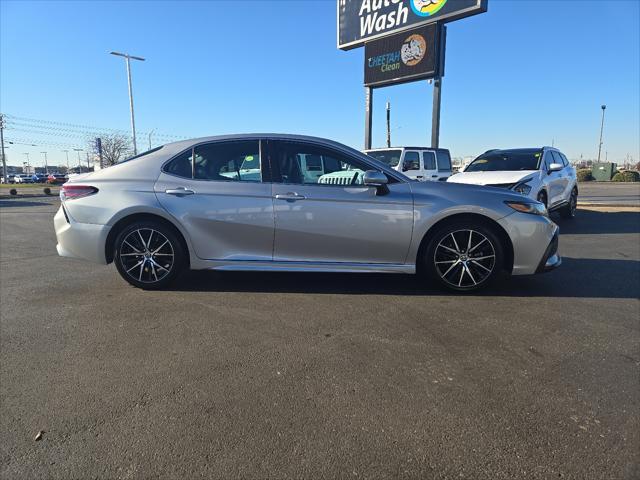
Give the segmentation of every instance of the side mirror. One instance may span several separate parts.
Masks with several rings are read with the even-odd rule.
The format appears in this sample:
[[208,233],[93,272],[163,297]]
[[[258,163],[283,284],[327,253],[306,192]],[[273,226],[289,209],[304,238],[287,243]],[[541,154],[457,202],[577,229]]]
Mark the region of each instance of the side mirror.
[[388,178],[384,173],[374,170],[369,170],[364,173],[363,184],[367,186],[372,186],[379,187],[388,183]]
[[564,165],[557,163],[551,163],[549,167],[549,173],[556,172],[562,170],[564,167]]

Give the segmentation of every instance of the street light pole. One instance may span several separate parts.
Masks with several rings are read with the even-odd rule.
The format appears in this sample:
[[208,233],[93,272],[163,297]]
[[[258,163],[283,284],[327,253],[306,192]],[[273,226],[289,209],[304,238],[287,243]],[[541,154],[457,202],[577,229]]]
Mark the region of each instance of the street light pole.
[[26,167],[27,172],[24,172],[22,173],[29,174],[30,168],[29,154],[28,152],[24,152],[23,155],[27,156]]
[[78,149],[74,148],[73,150],[77,152],[78,158],[78,172],[80,175],[82,167],[81,166],[81,161],[80,152],[84,150],[82,149]]
[[128,78],[128,84],[129,98],[130,108],[131,124],[133,145],[134,155],[137,155],[136,130],[135,132],[134,106],[133,101],[132,85],[131,76],[130,59],[145,61],[145,59],[141,57],[134,56],[127,54],[113,51],[109,54],[124,57],[126,61],[127,74]]
[[0,139],[2,159],[3,177],[3,181],[8,184],[7,173],[7,169],[5,153],[5,149],[3,133],[4,127],[4,119],[2,114],[0,114]]
[[44,154],[45,168],[45,172],[48,176],[49,171],[48,173],[47,153],[46,150],[45,152],[39,152],[43,154]]
[[602,106],[601,104],[602,114],[600,137],[597,162],[600,163],[601,155],[601,150],[603,142],[602,141],[603,135],[604,119],[605,115],[606,105],[603,104]]
[[70,169],[69,163],[69,159],[68,154],[69,150],[62,150],[64,153],[65,151],[66,157],[67,171],[71,170]]

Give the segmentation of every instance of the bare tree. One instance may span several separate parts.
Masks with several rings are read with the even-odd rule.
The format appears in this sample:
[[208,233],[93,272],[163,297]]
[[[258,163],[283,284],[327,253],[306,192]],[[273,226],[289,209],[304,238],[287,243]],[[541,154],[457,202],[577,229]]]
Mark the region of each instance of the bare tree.
[[[133,155],[133,151],[130,138],[126,135],[118,133],[105,133],[100,135],[102,152],[102,166],[107,167],[115,164]],[[89,150],[95,152],[97,159],[97,149],[95,139],[91,139],[89,143],[91,147]]]

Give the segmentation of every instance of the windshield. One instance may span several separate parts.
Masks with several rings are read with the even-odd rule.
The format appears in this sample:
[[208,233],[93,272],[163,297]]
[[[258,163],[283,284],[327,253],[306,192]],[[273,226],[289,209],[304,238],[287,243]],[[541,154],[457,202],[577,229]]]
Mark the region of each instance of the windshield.
[[506,150],[492,151],[481,155],[472,162],[464,171],[467,172],[492,171],[507,171],[538,170],[543,151],[536,149],[530,149],[528,150]]
[[392,167],[396,167],[399,163],[402,151],[399,149],[393,149],[389,150],[381,150],[371,151],[366,154],[370,156],[377,160],[382,162],[388,166]]

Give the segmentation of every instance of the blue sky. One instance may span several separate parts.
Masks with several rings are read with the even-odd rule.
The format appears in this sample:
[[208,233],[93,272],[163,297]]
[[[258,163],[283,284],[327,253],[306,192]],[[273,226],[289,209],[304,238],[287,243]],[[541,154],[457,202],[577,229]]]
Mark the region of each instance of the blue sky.
[[[309,134],[332,138],[361,149],[364,133],[363,48],[344,52],[336,48],[335,1],[293,1],[105,2],[0,1],[0,111],[14,116],[115,129],[130,129],[124,60],[107,54],[114,49],[148,58],[133,64],[134,95],[139,143],[146,147],[148,131],[190,137],[235,132],[271,131]],[[446,74],[444,78],[441,145],[450,148],[454,156],[476,155],[489,148],[556,144],[572,159],[596,157],[602,102],[608,105],[603,149],[610,160],[622,162],[628,153],[638,162],[640,155],[640,1],[561,1],[489,0],[489,12],[449,24]],[[393,144],[429,144],[432,88],[426,81],[374,90],[374,146],[384,146],[384,103],[392,102]],[[42,164],[41,151],[47,150],[50,164],[62,163],[64,146],[83,142],[62,127],[60,136],[41,136],[25,125],[22,131],[6,129],[6,138],[39,142],[37,147],[10,145],[7,155],[11,164],[20,164],[26,151],[34,164]]]

